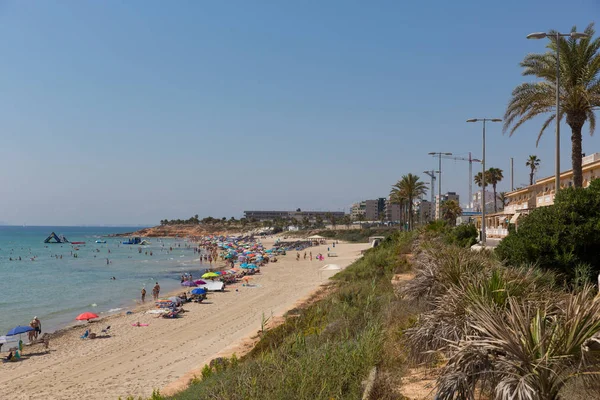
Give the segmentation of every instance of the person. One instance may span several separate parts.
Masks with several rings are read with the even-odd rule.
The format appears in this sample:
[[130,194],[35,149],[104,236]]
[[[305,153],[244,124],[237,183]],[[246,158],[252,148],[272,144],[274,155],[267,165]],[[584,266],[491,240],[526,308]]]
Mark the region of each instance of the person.
[[309,259],[310,257],[310,261],[312,261],[313,255],[312,254],[312,250],[310,253]]
[[304,256],[304,260],[306,260],[307,256],[307,254],[305,250],[304,254],[303,258]]
[[13,358],[13,354],[12,350],[11,350],[6,358],[6,361],[11,361]]
[[153,296],[154,300],[158,300],[160,291],[160,287],[157,281],[156,284],[153,289]]
[[142,288],[141,293],[141,300],[143,304],[145,301],[146,292],[145,288]]
[[34,338],[36,339],[39,337],[37,336],[41,334],[41,322],[36,315],[34,317],[30,324],[31,327],[34,328]]
[[299,261],[300,259],[300,253],[297,253],[296,260]]

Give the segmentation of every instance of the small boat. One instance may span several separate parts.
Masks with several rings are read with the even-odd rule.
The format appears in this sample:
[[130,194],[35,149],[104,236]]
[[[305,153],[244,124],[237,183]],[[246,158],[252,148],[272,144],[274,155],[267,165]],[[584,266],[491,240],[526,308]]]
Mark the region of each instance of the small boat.
[[80,244],[84,244],[87,242],[71,242],[71,244],[78,245],[76,244],[82,245]]
[[105,240],[96,240],[95,243],[104,244],[108,242]]

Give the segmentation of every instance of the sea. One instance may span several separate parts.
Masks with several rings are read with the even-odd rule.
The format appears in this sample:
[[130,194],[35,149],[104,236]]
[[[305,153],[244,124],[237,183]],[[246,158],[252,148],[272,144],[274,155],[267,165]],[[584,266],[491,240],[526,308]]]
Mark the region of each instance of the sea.
[[[0,336],[17,325],[28,325],[35,315],[41,320],[43,332],[53,331],[75,322],[76,316],[83,312],[90,311],[102,316],[125,311],[139,302],[141,289],[145,287],[148,292],[145,300],[152,299],[152,289],[157,281],[161,287],[161,294],[180,288],[180,276],[186,272],[198,277],[209,267],[200,263],[198,254],[194,253],[193,244],[182,239],[168,239],[150,238],[148,246],[122,244],[128,238],[108,236],[112,234],[132,232],[140,228],[126,227],[96,227],[0,226]],[[43,243],[52,232],[65,237],[71,242],[86,242],[79,245]],[[98,239],[107,243],[95,243]]]

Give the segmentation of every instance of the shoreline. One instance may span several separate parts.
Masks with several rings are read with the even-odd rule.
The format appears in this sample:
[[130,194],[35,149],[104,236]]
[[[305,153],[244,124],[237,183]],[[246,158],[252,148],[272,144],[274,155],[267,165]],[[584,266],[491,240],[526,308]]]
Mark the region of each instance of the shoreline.
[[[15,393],[15,400],[55,399],[72,400],[84,397],[92,400],[125,398],[129,395],[149,397],[154,389],[169,388],[177,382],[187,384],[186,377],[194,374],[212,359],[227,351],[236,351],[258,332],[263,316],[281,316],[319,289],[331,274],[320,273],[318,269],[330,262],[346,267],[360,256],[360,251],[368,247],[368,243],[350,244],[342,243],[335,249],[339,257],[322,261],[296,260],[293,251],[264,267],[261,274],[253,275],[249,286],[229,285],[224,293],[209,293],[208,299],[200,304],[188,303],[184,306],[187,311],[181,318],[173,319],[158,318],[143,312],[154,307],[154,302],[150,301],[143,305],[133,305],[133,314],[127,315],[125,310],[89,324],[79,324],[57,331],[50,341],[50,351],[46,354],[41,348],[26,346],[23,360],[16,363],[6,363],[0,379],[0,391]],[[84,340],[79,338],[89,325],[96,334],[111,324],[110,337]],[[327,245],[308,248],[313,254],[326,253]],[[143,327],[131,326],[138,321],[149,326]],[[181,293],[185,289],[178,289],[168,294]],[[272,240],[261,240],[269,246]],[[102,387],[102,393],[98,393],[98,387]]]

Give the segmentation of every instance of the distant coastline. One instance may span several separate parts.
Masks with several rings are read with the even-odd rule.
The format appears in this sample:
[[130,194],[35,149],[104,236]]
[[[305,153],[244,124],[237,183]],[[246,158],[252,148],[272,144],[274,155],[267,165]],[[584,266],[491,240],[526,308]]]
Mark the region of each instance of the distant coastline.
[[207,235],[222,235],[220,234],[231,235],[240,232],[240,229],[233,229],[222,226],[210,226],[203,224],[173,224],[169,225],[161,225],[140,229],[135,231],[110,235],[112,237],[127,237],[132,236],[149,237],[181,238],[186,237],[199,237]]

